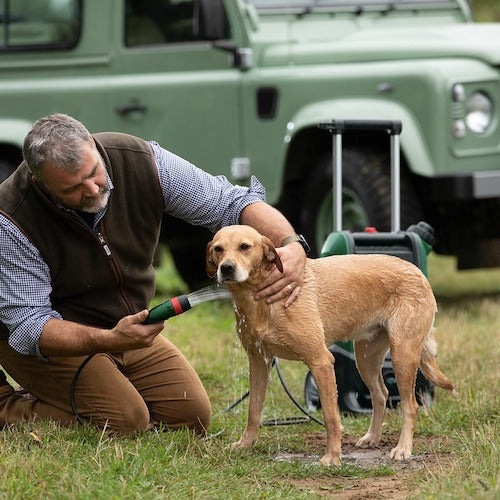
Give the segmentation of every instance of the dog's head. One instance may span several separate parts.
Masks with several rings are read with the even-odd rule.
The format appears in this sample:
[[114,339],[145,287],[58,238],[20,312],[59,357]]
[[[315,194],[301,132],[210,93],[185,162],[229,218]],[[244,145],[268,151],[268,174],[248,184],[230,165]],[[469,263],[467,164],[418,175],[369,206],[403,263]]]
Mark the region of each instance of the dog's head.
[[259,282],[276,266],[280,272],[283,272],[282,263],[270,239],[262,235],[250,226],[239,225],[225,227],[218,231],[207,245],[206,258],[206,272],[211,277],[217,276],[218,283],[238,282]]

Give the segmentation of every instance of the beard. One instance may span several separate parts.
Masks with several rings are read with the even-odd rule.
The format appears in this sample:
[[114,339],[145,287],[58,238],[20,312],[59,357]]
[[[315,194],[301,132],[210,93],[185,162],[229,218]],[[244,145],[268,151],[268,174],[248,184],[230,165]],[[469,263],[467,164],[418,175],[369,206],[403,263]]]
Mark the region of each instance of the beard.
[[97,196],[89,198],[84,199],[77,207],[69,207],[83,212],[92,213],[96,213],[100,210],[106,207],[110,195],[110,191],[107,186],[100,188]]

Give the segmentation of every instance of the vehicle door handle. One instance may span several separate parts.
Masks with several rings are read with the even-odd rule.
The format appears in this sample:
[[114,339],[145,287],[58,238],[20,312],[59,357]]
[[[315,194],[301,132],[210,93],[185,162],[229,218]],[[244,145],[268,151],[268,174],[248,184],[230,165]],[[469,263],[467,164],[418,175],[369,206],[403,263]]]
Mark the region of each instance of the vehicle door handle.
[[115,111],[120,115],[125,115],[136,112],[143,113],[147,112],[147,106],[146,106],[142,104],[129,104],[125,105],[119,105],[115,107]]

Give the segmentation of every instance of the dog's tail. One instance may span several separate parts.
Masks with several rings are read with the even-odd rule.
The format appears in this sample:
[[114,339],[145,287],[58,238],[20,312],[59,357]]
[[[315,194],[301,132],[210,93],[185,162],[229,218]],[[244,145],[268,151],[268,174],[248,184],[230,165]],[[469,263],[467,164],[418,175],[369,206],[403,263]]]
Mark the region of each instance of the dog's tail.
[[436,363],[437,349],[437,345],[434,338],[433,327],[429,333],[425,342],[421,357],[420,368],[424,375],[430,382],[439,387],[452,391],[453,395],[457,395],[453,384],[441,371]]

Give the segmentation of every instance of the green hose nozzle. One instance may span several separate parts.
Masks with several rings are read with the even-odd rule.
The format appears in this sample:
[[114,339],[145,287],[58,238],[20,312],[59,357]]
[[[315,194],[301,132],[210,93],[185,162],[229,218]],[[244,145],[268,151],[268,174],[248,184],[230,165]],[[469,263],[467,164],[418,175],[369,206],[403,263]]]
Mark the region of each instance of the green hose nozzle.
[[149,324],[166,320],[174,316],[181,314],[187,310],[191,309],[191,305],[186,294],[181,296],[175,297],[168,300],[151,309],[147,318],[144,322],[144,324]]

